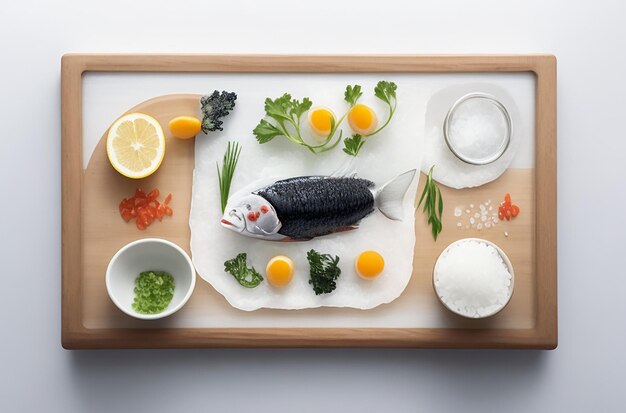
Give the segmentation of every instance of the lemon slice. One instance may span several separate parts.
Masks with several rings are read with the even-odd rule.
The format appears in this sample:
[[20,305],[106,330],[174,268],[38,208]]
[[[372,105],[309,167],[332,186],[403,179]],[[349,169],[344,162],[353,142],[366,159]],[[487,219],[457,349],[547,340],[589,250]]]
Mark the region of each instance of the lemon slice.
[[107,155],[112,166],[121,174],[130,178],[137,179],[149,176],[158,169],[163,159],[165,151],[165,139],[163,129],[157,120],[152,117],[142,113],[131,113],[121,117],[110,127],[107,138]]

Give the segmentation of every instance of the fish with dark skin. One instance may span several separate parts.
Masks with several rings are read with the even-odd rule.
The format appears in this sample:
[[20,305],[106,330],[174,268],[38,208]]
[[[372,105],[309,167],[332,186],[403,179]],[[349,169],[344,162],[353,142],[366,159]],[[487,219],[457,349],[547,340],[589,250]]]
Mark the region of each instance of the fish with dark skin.
[[404,196],[414,178],[416,171],[412,170],[400,175],[376,190],[372,181],[354,177],[303,176],[282,180],[242,196],[234,196],[233,204],[227,206],[220,223],[225,227],[246,236],[260,239],[278,241],[305,241],[317,237],[350,230],[357,229],[360,221],[378,209],[388,218],[394,220],[402,220],[402,204]]

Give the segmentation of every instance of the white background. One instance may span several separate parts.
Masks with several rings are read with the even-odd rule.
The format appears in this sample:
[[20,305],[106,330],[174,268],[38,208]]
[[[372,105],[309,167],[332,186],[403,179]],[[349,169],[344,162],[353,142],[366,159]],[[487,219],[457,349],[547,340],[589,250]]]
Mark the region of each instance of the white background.
[[[620,303],[626,288],[623,254],[626,224],[624,106],[626,62],[625,4],[620,1],[527,1],[523,2],[479,1],[382,2],[319,0],[314,2],[240,1],[165,1],[37,2],[3,0],[0,10],[0,127],[0,193],[2,197],[1,285],[0,410],[9,412],[164,411],[396,411],[623,411],[626,404],[624,388],[626,324]],[[379,53],[554,53],[558,58],[558,110],[559,342],[557,351],[314,350],[64,351],[60,345],[60,205],[60,56],[66,52]]]

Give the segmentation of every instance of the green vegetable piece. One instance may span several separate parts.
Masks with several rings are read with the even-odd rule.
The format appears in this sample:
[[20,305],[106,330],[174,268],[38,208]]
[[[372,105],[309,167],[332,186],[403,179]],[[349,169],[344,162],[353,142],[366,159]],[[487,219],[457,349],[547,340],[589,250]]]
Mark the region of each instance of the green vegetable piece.
[[222,126],[223,122],[222,118],[226,117],[234,108],[237,97],[236,93],[223,91],[221,93],[216,90],[210,95],[204,96],[200,99],[201,106],[201,110],[203,114],[202,125],[202,130],[205,134],[212,131],[223,130]]
[[218,180],[220,192],[221,210],[223,214],[224,212],[228,201],[231,184],[241,151],[240,145],[236,142],[230,142],[229,140],[223,160],[221,172],[218,163],[217,168]]
[[132,306],[138,313],[147,314],[155,314],[163,312],[172,300],[175,288],[174,278],[169,273],[162,271],[146,271],[139,274],[135,281],[135,286],[134,290],[135,296]]
[[290,94],[286,93],[280,97],[273,100],[268,97],[265,101],[265,111],[267,116],[276,122],[276,125],[263,118],[254,129],[253,133],[258,142],[262,144],[269,142],[277,136],[283,136],[293,143],[305,147],[310,151],[315,154],[327,151],[333,149],[341,140],[342,134],[340,133],[338,139],[333,140],[339,125],[343,119],[336,123],[332,121],[331,131],[324,141],[318,145],[310,145],[303,139],[300,126],[303,114],[311,108],[312,104],[311,100],[305,97],[300,101],[292,98]]
[[247,259],[247,253],[239,253],[236,257],[225,262],[224,265],[225,271],[231,274],[243,287],[250,288],[257,287],[263,280],[262,275],[255,270],[254,267],[248,268],[246,263]]
[[360,85],[353,85],[355,86],[348,85],[344,94],[344,98],[347,103],[352,107],[356,104],[360,97],[362,96],[361,87]]
[[[390,122],[395,112],[397,105],[396,93],[397,87],[395,83],[387,81],[379,81],[374,89],[375,96],[387,104],[389,112],[387,119],[384,124],[374,131],[366,136],[356,135],[345,139],[343,151],[351,156],[357,156],[361,148],[367,139],[383,130]],[[354,87],[348,86],[345,93],[345,99],[352,107],[361,95],[360,86],[356,85]]]
[[258,142],[262,144],[271,141],[274,137],[279,136],[283,134],[283,132],[275,126],[270,123],[266,120],[262,119],[258,125],[254,128],[253,132]]
[[428,223],[431,227],[432,236],[436,242],[439,233],[442,231],[442,223],[441,219],[443,211],[443,201],[441,192],[439,187],[432,177],[433,170],[435,166],[433,165],[429,171],[425,185],[418,204],[418,209],[424,201],[423,213],[424,212],[428,214]]
[[309,284],[313,286],[313,289],[316,295],[325,294],[330,293],[336,289],[336,281],[341,273],[341,269],[338,267],[339,259],[338,255],[333,258],[330,254],[321,254],[312,249],[307,254],[307,259],[310,265],[310,275]]
[[377,85],[374,90],[375,96],[382,100],[390,105],[396,101],[396,94],[397,86],[395,83],[387,81],[379,81]]
[[357,156],[359,152],[365,141],[360,134],[355,134],[350,137],[344,140],[344,146],[343,151],[351,156]]

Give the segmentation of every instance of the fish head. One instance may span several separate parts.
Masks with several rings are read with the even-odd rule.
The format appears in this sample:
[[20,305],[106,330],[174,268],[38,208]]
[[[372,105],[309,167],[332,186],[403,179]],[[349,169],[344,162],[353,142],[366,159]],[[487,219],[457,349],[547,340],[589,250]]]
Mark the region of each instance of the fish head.
[[221,224],[226,228],[247,236],[258,238],[269,238],[276,235],[280,229],[282,225],[273,206],[264,198],[255,194],[248,194],[227,205],[225,212],[221,220]]

